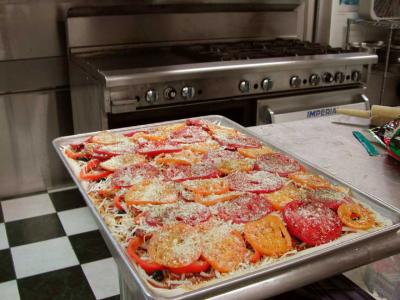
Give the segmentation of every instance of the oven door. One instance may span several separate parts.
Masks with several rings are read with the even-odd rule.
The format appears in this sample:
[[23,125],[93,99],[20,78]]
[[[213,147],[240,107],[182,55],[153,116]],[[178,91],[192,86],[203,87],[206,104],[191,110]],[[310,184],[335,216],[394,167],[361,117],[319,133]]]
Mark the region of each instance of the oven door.
[[257,105],[257,100],[239,100],[227,99],[223,100],[208,101],[179,105],[172,105],[160,107],[142,109],[138,109],[134,111],[127,112],[113,113],[108,113],[108,128],[110,129],[158,122],[179,119],[201,116],[208,115],[221,115],[235,121],[244,126],[252,126],[256,125]]
[[263,99],[257,100],[257,125],[275,123],[279,123],[306,119],[311,118],[322,117],[336,114],[336,108],[343,107],[357,109],[368,110],[370,106],[368,99],[363,93],[366,90],[357,88],[358,89],[352,89],[319,93],[314,93],[285,97]]

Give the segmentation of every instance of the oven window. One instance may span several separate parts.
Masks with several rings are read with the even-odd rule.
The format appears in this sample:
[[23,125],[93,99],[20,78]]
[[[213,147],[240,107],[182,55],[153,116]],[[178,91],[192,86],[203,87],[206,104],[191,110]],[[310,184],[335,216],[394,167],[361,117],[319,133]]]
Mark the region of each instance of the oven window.
[[256,125],[256,114],[257,106],[256,101],[248,100],[223,100],[221,101],[210,101],[194,104],[164,107],[160,108],[148,109],[139,110],[135,112],[116,114],[109,114],[108,117],[110,129],[125,127],[158,122],[208,115],[222,115],[244,126],[252,126]]

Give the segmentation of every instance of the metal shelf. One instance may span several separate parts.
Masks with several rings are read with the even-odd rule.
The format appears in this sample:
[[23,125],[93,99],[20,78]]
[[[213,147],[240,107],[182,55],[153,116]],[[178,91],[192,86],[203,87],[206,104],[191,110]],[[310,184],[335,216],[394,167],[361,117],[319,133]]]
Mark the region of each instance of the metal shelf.
[[[381,88],[379,99],[379,103],[382,105],[385,91],[385,87],[388,75],[389,63],[390,52],[392,44],[393,31],[400,28],[400,18],[389,20],[388,19],[379,21],[360,19],[347,19],[346,42],[346,49],[348,49],[350,40],[350,29],[352,24],[354,24],[373,27],[388,31],[388,35],[387,37],[385,58],[384,65],[384,69]],[[369,72],[371,71],[369,68]]]

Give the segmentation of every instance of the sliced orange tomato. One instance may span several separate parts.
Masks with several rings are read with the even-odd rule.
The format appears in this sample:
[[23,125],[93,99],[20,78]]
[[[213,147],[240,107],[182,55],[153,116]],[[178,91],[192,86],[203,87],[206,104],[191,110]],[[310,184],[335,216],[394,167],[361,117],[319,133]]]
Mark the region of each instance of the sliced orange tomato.
[[157,180],[150,181],[145,181],[140,185],[134,185],[126,192],[125,197],[125,203],[128,205],[139,205],[154,204],[152,205],[173,203],[178,200],[178,193],[175,187],[174,183],[168,182],[164,182]]
[[191,226],[182,223],[178,223],[173,225],[165,226],[159,231],[154,234],[151,238],[148,245],[148,253],[151,260],[161,265],[171,268],[180,268],[187,267],[199,260],[201,253],[201,241],[199,233]]
[[192,144],[182,145],[183,149],[186,149],[191,151],[195,153],[201,154],[205,154],[212,150],[215,150],[219,148],[220,146],[216,141],[210,140],[210,141]]
[[239,235],[220,228],[213,228],[203,235],[203,252],[202,254],[205,260],[216,270],[223,273],[236,270],[245,259],[247,249],[243,238]]
[[234,172],[248,172],[253,170],[254,168],[255,160],[249,158],[245,158],[243,159],[242,159],[223,160],[216,165],[217,168],[221,173],[226,174],[230,174]]
[[221,202],[230,201],[235,199],[241,196],[244,193],[234,191],[221,194],[213,194],[205,196],[195,194],[193,200],[198,203],[207,206],[211,206]]
[[175,268],[169,268],[169,270],[170,272],[177,274],[198,273],[206,271],[210,266],[211,265],[207,262],[203,260],[200,260],[196,261],[187,266]]
[[134,260],[142,269],[146,271],[146,273],[150,274],[156,271],[165,269],[166,268],[161,265],[153,262],[142,260],[136,252],[138,248],[142,245],[144,241],[142,237],[134,236],[130,241],[126,250],[128,254],[128,256]]
[[316,189],[327,188],[331,187],[331,185],[329,181],[323,177],[318,175],[311,174],[309,173],[299,172],[297,173],[290,174],[289,173],[288,178],[292,179],[295,183],[301,186],[311,189]]
[[274,152],[272,148],[264,146],[260,147],[262,148],[238,148],[237,151],[242,155],[249,158],[257,158],[257,157],[265,154],[269,154]]
[[364,230],[373,227],[375,223],[375,219],[373,214],[371,211],[357,203],[342,203],[338,208],[337,212],[340,219],[346,226],[356,229],[362,229]]
[[265,194],[265,198],[271,203],[276,210],[282,210],[286,204],[292,201],[297,200],[301,200],[306,198],[306,192],[297,187],[293,184],[283,185],[282,189],[278,190],[278,191],[267,194]]
[[258,252],[263,255],[274,257],[278,257],[282,255],[288,251],[292,248],[292,243],[290,235],[285,226],[283,222],[278,216],[270,214],[258,220],[249,222],[245,224],[244,232],[246,241]]
[[162,141],[166,140],[168,136],[164,133],[160,131],[157,131],[153,132],[139,132],[133,135],[129,138],[132,141],[137,141],[141,139],[144,139],[150,141]]
[[213,194],[217,195],[227,193],[229,190],[229,186],[228,181],[222,178],[210,178],[212,179],[207,179],[189,180],[182,183],[183,187],[188,190],[196,194],[203,196],[205,196]]

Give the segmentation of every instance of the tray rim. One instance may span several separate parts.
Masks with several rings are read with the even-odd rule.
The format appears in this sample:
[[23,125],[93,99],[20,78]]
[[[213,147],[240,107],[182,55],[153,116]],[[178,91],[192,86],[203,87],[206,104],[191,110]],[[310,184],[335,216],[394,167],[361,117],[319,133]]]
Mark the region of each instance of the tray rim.
[[[139,273],[138,267],[130,261],[121,245],[116,241],[111,232],[87,194],[81,182],[77,177],[67,158],[62,152],[60,147],[72,142],[71,140],[76,140],[93,135],[101,131],[91,132],[59,137],[53,140],[52,143],[56,151],[93,214],[100,228],[104,233],[116,251],[118,258],[122,260],[128,272],[133,278],[138,287],[146,298],[151,299],[184,299],[205,296],[211,292],[217,292],[228,287],[235,289],[235,284],[253,279],[257,282],[262,282],[264,277],[271,273],[281,270],[283,271],[289,268],[319,257],[326,254],[330,254],[338,250],[379,237],[394,231],[398,231],[400,227],[400,209],[377,198],[361,191],[356,187],[341,179],[335,177],[335,175],[325,170],[289,151],[283,149],[258,134],[252,132],[247,128],[223,116],[217,115],[206,115],[197,117],[189,118],[207,120],[213,122],[221,122],[221,125],[234,128],[261,141],[264,145],[269,146],[293,157],[310,168],[312,172],[323,175],[330,180],[348,187],[373,203],[374,202],[399,218],[398,222],[375,231],[366,233],[338,243],[333,245],[329,245],[298,257],[292,258],[263,267],[261,269],[252,271],[208,285],[176,295],[167,296],[161,295],[151,288],[143,277]],[[144,128],[154,127],[182,122],[188,119],[188,118],[174,120],[106,130],[110,132],[124,132]]]

